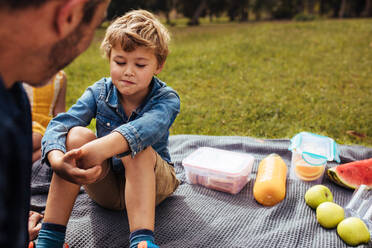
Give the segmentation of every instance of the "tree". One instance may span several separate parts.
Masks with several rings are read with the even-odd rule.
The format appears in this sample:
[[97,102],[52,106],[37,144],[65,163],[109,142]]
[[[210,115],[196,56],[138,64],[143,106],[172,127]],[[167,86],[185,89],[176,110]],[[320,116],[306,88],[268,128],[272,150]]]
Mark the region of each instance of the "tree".
[[217,16],[219,16],[226,11],[228,4],[228,0],[208,0],[208,13],[210,17],[210,19],[211,21],[213,16],[219,17]]
[[234,20],[244,21],[248,21],[249,14],[250,2],[249,0],[234,0],[232,1],[228,1],[227,10],[230,21],[236,21]]
[[182,0],[178,2],[177,6],[177,10],[181,13],[186,17],[190,19],[190,20],[187,25],[199,25],[199,18],[204,15],[206,14],[207,6],[207,0],[197,1],[199,0],[192,0],[188,1],[184,0],[182,2]]
[[257,21],[261,19],[262,13],[266,11],[266,12],[271,13],[276,1],[274,0],[256,0],[252,2],[252,10],[255,16],[255,20]]
[[143,0],[128,0],[124,1],[120,0],[112,0],[108,8],[107,15],[106,19],[107,18],[108,20],[112,20],[122,15],[128,11],[134,9],[146,8],[148,5],[149,1]]
[[365,17],[372,17],[372,0],[366,0],[365,3],[365,7],[362,13],[362,16]]
[[275,3],[272,9],[271,14],[274,19],[290,19],[294,17],[298,12],[297,8],[301,3],[301,1],[299,0],[281,0],[279,1],[275,1]]
[[163,12],[165,15],[167,24],[171,24],[170,16],[170,12],[175,8],[177,1],[175,0],[154,0],[150,1],[147,1],[148,7],[151,11],[158,12]]
[[189,25],[199,25],[199,18],[206,9],[207,7],[207,0],[202,0],[199,4],[192,17],[191,22],[190,20]]
[[340,18],[344,18],[347,12],[348,8],[348,1],[346,0],[342,0],[338,16]]

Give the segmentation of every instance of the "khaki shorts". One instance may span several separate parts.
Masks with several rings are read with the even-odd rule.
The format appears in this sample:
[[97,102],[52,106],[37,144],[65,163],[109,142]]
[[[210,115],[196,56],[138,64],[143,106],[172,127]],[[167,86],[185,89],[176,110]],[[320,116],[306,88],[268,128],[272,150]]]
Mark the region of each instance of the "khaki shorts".
[[[116,210],[125,210],[125,178],[124,174],[115,174],[110,167],[108,174],[103,179],[96,183],[84,186],[87,193],[96,203],[105,208]],[[159,154],[155,152],[156,154],[155,176],[156,180],[156,206],[173,193],[179,185],[180,183],[176,176],[173,166],[169,164],[164,160],[163,160]]]

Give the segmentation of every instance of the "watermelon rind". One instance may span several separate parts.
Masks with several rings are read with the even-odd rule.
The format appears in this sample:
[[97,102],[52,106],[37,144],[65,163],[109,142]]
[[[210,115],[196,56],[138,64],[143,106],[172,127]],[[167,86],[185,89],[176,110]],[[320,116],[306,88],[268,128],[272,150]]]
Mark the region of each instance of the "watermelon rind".
[[343,187],[351,189],[355,189],[356,187],[355,185],[351,185],[344,182],[342,182],[342,181],[338,176],[336,170],[335,172],[335,167],[333,167],[329,169],[328,168],[327,173],[328,175],[331,180],[332,181],[337,184]]
[[[330,179],[335,183],[343,187],[350,189],[355,189],[359,187],[361,185],[357,185],[347,182],[347,179],[343,178],[338,174],[336,170],[337,166],[330,168],[327,171],[327,173]],[[372,189],[372,185],[366,185],[371,189]]]

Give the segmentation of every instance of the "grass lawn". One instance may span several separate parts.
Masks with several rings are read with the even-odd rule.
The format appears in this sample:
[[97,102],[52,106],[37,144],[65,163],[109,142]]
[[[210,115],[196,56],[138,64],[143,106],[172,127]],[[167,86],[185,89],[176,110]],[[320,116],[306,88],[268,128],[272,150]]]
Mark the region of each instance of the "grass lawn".
[[[227,135],[250,136],[260,138],[290,138],[300,131],[308,131],[334,138],[340,144],[354,144],[372,147],[372,19],[360,19],[356,20],[324,20],[304,23],[294,22],[281,22],[205,24],[199,27],[170,27],[172,35],[171,51],[164,70],[158,77],[179,92],[181,99],[181,111],[171,130],[171,134]],[[109,76],[108,64],[98,49],[104,34],[104,28],[98,30],[91,47],[66,69],[69,81],[67,103],[69,108],[87,87],[104,76]],[[367,136],[360,138],[347,134],[351,130]]]

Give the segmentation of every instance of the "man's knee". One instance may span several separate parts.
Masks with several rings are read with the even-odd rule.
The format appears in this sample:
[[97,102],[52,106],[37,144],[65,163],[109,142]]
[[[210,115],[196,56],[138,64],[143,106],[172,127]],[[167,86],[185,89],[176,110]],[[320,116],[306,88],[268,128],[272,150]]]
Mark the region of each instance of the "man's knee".
[[67,135],[66,142],[67,149],[69,150],[80,147],[85,144],[97,138],[96,137],[96,136],[89,128],[77,126],[70,129]]

